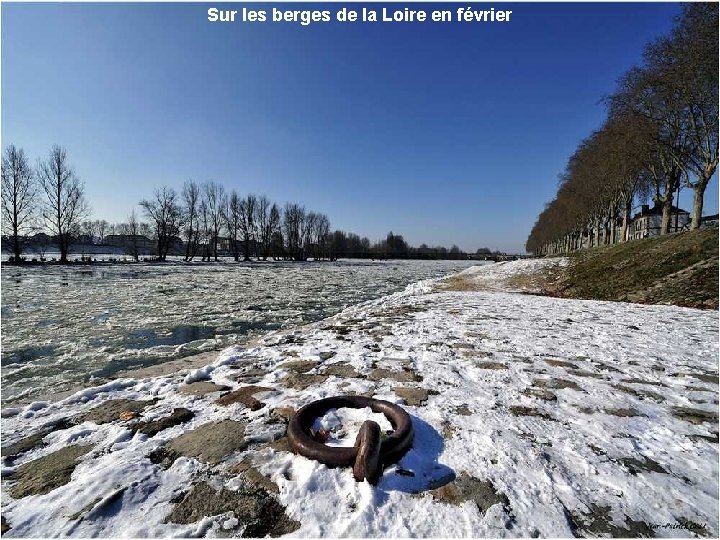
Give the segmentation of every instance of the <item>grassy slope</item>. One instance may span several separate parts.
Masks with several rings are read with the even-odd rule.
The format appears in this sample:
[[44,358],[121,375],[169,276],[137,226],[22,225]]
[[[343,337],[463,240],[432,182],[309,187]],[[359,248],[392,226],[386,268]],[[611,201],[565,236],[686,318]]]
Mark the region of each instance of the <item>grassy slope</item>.
[[586,250],[572,256],[570,265],[566,268],[555,282],[547,286],[548,294],[561,297],[623,301],[658,304],[669,304],[718,310],[718,229],[703,229]]

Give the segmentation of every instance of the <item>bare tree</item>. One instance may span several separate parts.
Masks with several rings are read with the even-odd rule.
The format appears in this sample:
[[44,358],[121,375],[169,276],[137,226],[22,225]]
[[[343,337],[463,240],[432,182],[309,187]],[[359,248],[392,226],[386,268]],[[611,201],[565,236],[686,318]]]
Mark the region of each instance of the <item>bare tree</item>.
[[39,162],[37,172],[38,179],[46,197],[42,215],[48,230],[56,237],[60,250],[60,262],[65,264],[70,249],[72,233],[77,231],[80,221],[88,212],[88,206],[84,196],[84,187],[67,161],[67,154],[65,149],[56,145],[52,149],[47,159]]
[[270,244],[272,235],[271,220],[271,213],[272,207],[269,199],[264,195],[257,198],[257,202],[255,210],[255,222],[257,230],[257,238],[259,245],[259,251],[258,256],[262,256],[263,260],[267,260],[270,248]]
[[242,228],[242,221],[243,217],[242,206],[242,201],[237,192],[233,190],[230,196],[225,213],[226,226],[230,240],[230,246],[235,262],[239,261],[239,239]]
[[173,238],[179,234],[182,224],[182,212],[180,206],[177,201],[177,194],[172,188],[165,187],[155,190],[154,199],[141,201],[140,204],[147,216],[154,224],[157,241],[157,252],[158,260],[164,261],[167,257]]
[[243,238],[244,250],[244,261],[250,261],[251,247],[256,237],[256,231],[255,218],[257,202],[257,196],[250,194],[241,200],[240,205],[240,230]]
[[191,261],[194,257],[197,246],[198,228],[199,230],[198,218],[198,207],[200,199],[200,189],[197,183],[189,179],[184,185],[182,195],[184,219],[185,226],[184,231],[184,235],[186,243],[185,261]]
[[105,237],[109,232],[110,224],[105,220],[96,220],[96,228],[98,239],[100,244],[104,244]]
[[223,214],[227,204],[227,199],[223,185],[211,181],[203,185],[203,192],[207,213],[207,217],[210,228],[209,248],[216,262],[218,259],[218,252],[217,247],[224,220]]
[[682,13],[676,21],[671,36],[657,40],[646,49],[646,60],[666,94],[673,96],[669,103],[683,122],[683,130],[688,134],[688,145],[682,148],[688,155],[673,153],[676,164],[683,169],[686,184],[694,190],[694,199],[691,229],[697,229],[700,225],[704,200],[704,192],[718,165],[718,9],[718,3],[684,4]]
[[81,223],[80,226],[81,233],[89,238],[91,244],[98,235],[98,228],[99,220],[86,220]]
[[284,239],[286,244],[288,255],[295,260],[304,260],[303,250],[304,226],[306,218],[306,212],[303,206],[293,203],[287,203],[284,208],[283,215],[283,225]]
[[22,246],[21,237],[26,235],[31,229],[34,217],[36,191],[33,172],[23,150],[11,145],[6,149],[2,159],[2,218],[3,228],[11,232],[10,237],[15,262],[21,262]]
[[139,260],[139,251],[138,244],[140,232],[140,229],[135,210],[133,209],[128,219],[127,230],[127,249],[136,262]]

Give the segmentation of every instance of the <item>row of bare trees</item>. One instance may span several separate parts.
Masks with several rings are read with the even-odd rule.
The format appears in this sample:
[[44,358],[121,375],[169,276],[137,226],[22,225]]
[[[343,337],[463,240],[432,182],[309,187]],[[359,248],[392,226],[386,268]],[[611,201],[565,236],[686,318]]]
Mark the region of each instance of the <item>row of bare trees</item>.
[[620,78],[615,92],[606,99],[608,114],[603,126],[580,143],[560,177],[557,195],[540,214],[527,240],[526,249],[537,254],[565,252],[584,247],[630,240],[631,213],[634,201],[651,199],[662,212],[660,235],[669,233],[674,199],[681,187],[689,187],[695,192],[690,229],[700,227],[706,188],[718,167],[718,3],[693,3],[683,5],[682,12],[675,21],[671,33],[652,42],[645,47],[642,64],[631,69]]
[[401,235],[388,234],[386,238],[372,245],[368,238],[338,230],[331,232],[329,219],[325,214],[312,211],[297,203],[288,203],[281,207],[264,196],[250,194],[243,197],[234,190],[228,193],[223,186],[215,182],[186,182],[179,193],[168,186],[155,190],[152,198],[139,202],[147,221],[140,221],[134,209],[125,223],[114,224],[102,219],[89,219],[89,208],[82,183],[69,163],[65,149],[55,145],[46,159],[41,159],[32,167],[23,149],[10,145],[5,149],[2,159],[2,228],[4,249],[9,246],[15,261],[20,262],[27,243],[43,257],[48,245],[56,244],[60,252],[60,262],[66,262],[73,243],[81,244],[83,252],[89,244],[111,245],[122,248],[137,261],[141,254],[151,254],[160,260],[166,260],[168,255],[182,253],[186,262],[198,257],[203,261],[218,260],[220,254],[230,253],[236,260],[279,258],[296,260],[350,258],[397,258],[458,259],[468,257],[458,248],[430,247],[423,243],[418,249],[409,246]]
[[69,163],[65,149],[58,146],[53,147],[46,159],[40,159],[35,167],[31,166],[23,149],[11,145],[3,152],[2,163],[2,194],[1,198],[2,214],[2,227],[5,236],[9,238],[14,259],[21,260],[24,239],[33,232],[46,231],[55,238],[60,250],[60,262],[67,262],[71,239],[79,234],[81,221],[89,214],[89,208],[84,194],[84,186]]
[[332,258],[330,222],[325,214],[306,210],[304,206],[294,203],[288,203],[282,208],[264,196],[249,194],[243,197],[234,190],[228,193],[222,185],[213,181],[200,184],[188,180],[180,193],[169,187],[165,187],[155,190],[153,197],[139,203],[154,229],[154,235],[157,240],[157,252],[159,260],[165,260],[175,239],[181,238],[184,245],[184,257],[187,262],[200,255],[202,261],[218,260],[219,252],[229,251],[236,261],[241,260],[248,261],[253,257],[265,260],[269,257],[299,260]]

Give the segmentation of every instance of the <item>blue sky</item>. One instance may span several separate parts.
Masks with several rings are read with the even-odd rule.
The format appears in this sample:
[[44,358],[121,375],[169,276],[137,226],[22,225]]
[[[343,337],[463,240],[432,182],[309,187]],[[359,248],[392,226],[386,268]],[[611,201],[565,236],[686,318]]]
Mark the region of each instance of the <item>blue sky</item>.
[[[291,23],[208,23],[206,4],[2,4],[2,143],[21,145],[34,160],[56,143],[64,145],[85,186],[95,217],[119,222],[158,185],[180,187],[186,179],[215,180],[242,193],[264,193],[277,202],[296,201],[328,214],[333,226],[378,239],[391,230],[414,244],[457,244],[468,251],[483,247],[520,252],[539,211],[555,194],[558,174],[581,138],[600,126],[605,114],[600,99],[612,91],[617,77],[640,58],[644,43],[669,30],[680,4],[469,4],[513,11],[510,23],[317,23],[306,27]],[[338,9],[362,4],[244,4],[259,9]],[[717,213],[717,178],[706,194],[707,213]],[[413,4],[429,12],[449,5]],[[691,206],[690,190],[681,194],[681,206]],[[242,9],[239,5],[217,4],[224,9]],[[398,6],[373,4],[369,8]]]

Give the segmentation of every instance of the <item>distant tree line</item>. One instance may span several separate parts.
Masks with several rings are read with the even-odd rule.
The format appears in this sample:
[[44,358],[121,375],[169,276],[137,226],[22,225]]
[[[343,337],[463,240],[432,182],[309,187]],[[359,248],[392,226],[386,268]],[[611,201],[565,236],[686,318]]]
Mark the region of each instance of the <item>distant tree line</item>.
[[[69,164],[65,148],[54,146],[46,159],[40,159],[33,168],[23,150],[11,145],[4,150],[2,162],[2,218],[3,246],[11,251],[14,261],[21,262],[24,250],[31,248],[42,257],[51,243],[60,250],[60,262],[67,262],[73,244],[84,246],[95,244],[120,248],[136,260],[149,253],[155,260],[165,261],[169,255],[180,255],[185,260],[218,261],[220,256],[232,256],[235,261],[278,259],[300,261],[345,258],[372,258],[465,259],[469,257],[455,245],[450,248],[422,245],[417,248],[410,246],[401,235],[389,233],[385,239],[375,243],[360,235],[332,229],[326,214],[309,210],[297,203],[287,203],[282,207],[265,196],[250,194],[243,196],[233,190],[228,193],[220,183],[187,181],[180,192],[168,187],[155,189],[152,197],[139,202],[144,222],[133,209],[126,222],[113,224],[105,220],[91,219],[83,184]],[[477,255],[490,254],[489,250],[482,248]]]
[[564,252],[605,243],[630,240],[631,213],[634,201],[651,199],[661,211],[660,234],[667,234],[670,230],[674,198],[682,186],[692,188],[694,195],[690,229],[698,228],[701,222],[705,190],[718,165],[718,3],[693,3],[683,5],[681,15],[675,19],[671,33],[645,46],[642,65],[632,68],[621,77],[613,94],[606,98],[607,117],[602,127],[580,143],[560,177],[557,195],[540,214],[526,242],[526,250],[539,254]]

